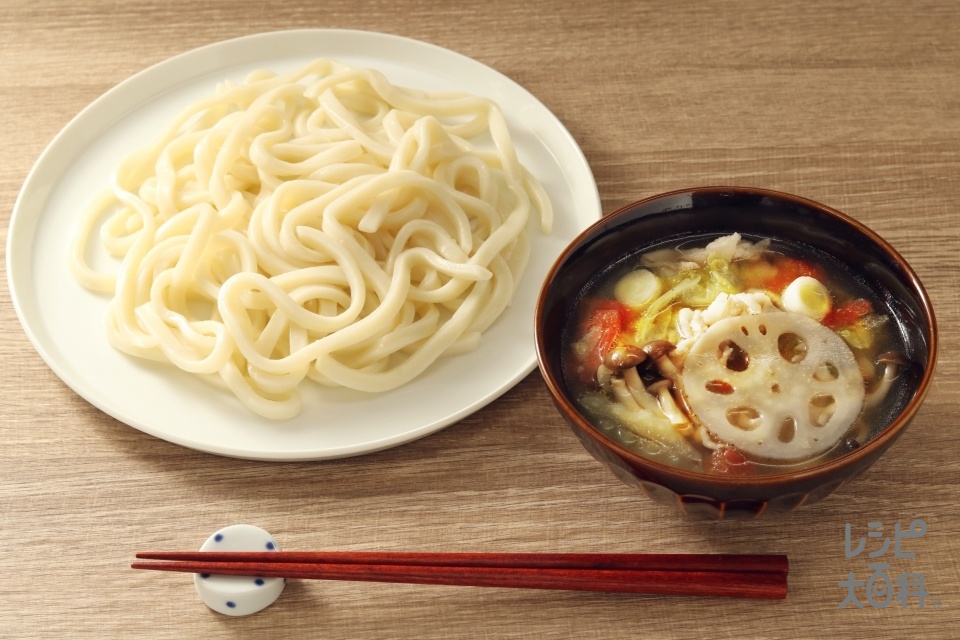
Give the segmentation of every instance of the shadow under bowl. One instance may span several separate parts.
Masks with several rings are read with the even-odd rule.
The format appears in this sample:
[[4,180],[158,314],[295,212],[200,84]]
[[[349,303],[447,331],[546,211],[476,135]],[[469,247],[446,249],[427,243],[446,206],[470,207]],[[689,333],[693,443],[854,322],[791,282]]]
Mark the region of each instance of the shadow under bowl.
[[[930,300],[912,268],[886,241],[856,220],[836,210],[801,197],[762,189],[735,187],[706,187],[671,192],[640,200],[606,216],[581,233],[563,252],[546,277],[537,306],[535,333],[539,367],[557,409],[585,448],[625,483],[636,487],[653,500],[677,506],[684,512],[716,518],[784,512],[823,499],[867,469],[901,436],[918,410],[928,390],[935,366],[938,344],[936,320]],[[748,236],[771,238],[793,244],[801,244],[841,261],[877,294],[899,325],[909,358],[921,368],[891,420],[870,439],[852,451],[811,467],[765,475],[735,477],[682,469],[647,458],[607,436],[578,408],[573,390],[563,375],[564,330],[576,308],[582,292],[598,275],[621,260],[659,246],[675,246],[691,238],[709,239],[736,232]]]

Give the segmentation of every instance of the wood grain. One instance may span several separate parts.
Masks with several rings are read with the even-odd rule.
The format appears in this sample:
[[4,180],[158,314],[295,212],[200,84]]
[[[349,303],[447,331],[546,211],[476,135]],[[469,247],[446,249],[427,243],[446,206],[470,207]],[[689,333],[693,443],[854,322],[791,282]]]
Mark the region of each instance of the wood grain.
[[[827,500],[776,519],[747,522],[703,522],[683,517],[622,485],[584,451],[553,410],[539,374],[533,373],[496,403],[438,434],[393,450],[331,462],[275,464],[221,458],[187,450],[132,430],[88,405],[60,382],[34,351],[18,322],[7,288],[0,289],[0,357],[6,378],[0,394],[0,527],[7,545],[0,559],[0,636],[15,638],[226,638],[245,637],[408,638],[869,638],[892,637],[956,638],[960,626],[960,498],[956,424],[960,401],[960,5],[952,1],[854,3],[817,0],[802,3],[732,2],[489,2],[210,1],[9,0],[0,7],[0,147],[0,231],[2,244],[18,192],[35,160],[68,120],[107,89],[143,68],[194,47],[250,33],[300,27],[352,28],[388,32],[432,42],[480,60],[525,85],[559,117],[581,145],[595,173],[605,212],[668,189],[712,183],[760,186],[801,194],[848,212],[886,237],[915,267],[933,299],[941,328],[942,350],[935,386],[910,430],[869,472]],[[292,582],[277,603],[256,616],[230,620],[203,607],[187,577],[128,570],[136,549],[197,548],[212,531],[241,521],[271,531],[286,549],[561,552],[789,553],[791,561],[790,596],[778,603],[450,587]],[[869,522],[883,522],[887,534],[917,518],[927,521],[927,535],[906,545],[917,557],[890,561],[894,572],[922,573],[931,596],[926,606],[839,608],[848,571],[866,580],[868,558],[844,556],[844,525],[865,536]]]

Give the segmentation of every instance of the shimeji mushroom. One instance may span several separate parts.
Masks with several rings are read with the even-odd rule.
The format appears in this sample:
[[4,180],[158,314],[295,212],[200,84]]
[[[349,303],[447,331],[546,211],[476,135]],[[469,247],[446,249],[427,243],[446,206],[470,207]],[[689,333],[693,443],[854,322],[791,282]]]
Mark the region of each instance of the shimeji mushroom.
[[684,392],[681,372],[668,355],[677,348],[674,344],[666,340],[659,339],[650,341],[641,348],[654,363],[662,376],[669,381],[674,402],[673,406],[685,413],[688,419],[686,424],[690,424],[690,417],[694,416]]
[[909,361],[901,354],[897,352],[886,352],[877,357],[877,365],[883,367],[883,373],[875,382],[866,395],[864,402],[865,407],[873,407],[880,403],[886,396],[889,392],[894,382],[904,369],[909,365]]
[[614,395],[621,404],[628,409],[632,411],[640,411],[641,407],[631,393],[622,377],[618,376],[613,376],[610,380],[610,384]]
[[688,416],[679,408],[670,390],[674,387],[674,382],[664,379],[651,384],[648,388],[649,393],[656,393],[660,408],[677,430],[684,435],[691,435],[694,428]]
[[641,350],[655,362],[660,366],[663,366],[659,362],[677,347],[668,340],[658,339],[649,342],[642,346]]
[[622,372],[624,382],[636,402],[645,409],[654,413],[665,413],[657,399],[652,395],[649,388],[645,388],[636,367],[632,367]]
[[603,364],[612,371],[620,371],[635,367],[643,362],[647,357],[647,353],[637,346],[636,345],[618,345],[606,353],[603,358]]
[[[647,354],[642,350],[634,345],[619,345],[612,349],[604,356],[603,363],[598,371],[598,380],[602,385],[604,381],[609,383],[615,397],[626,407],[635,411],[643,409],[656,413],[660,413],[660,406],[655,397],[648,393],[643,384],[636,367],[647,359]],[[604,370],[605,375],[601,377],[599,370]]]
[[658,401],[646,390],[635,366],[618,371],[612,371],[604,364],[598,370],[598,381],[602,387],[609,386],[614,395],[621,404],[632,411],[638,411],[642,409],[656,413],[661,413]]

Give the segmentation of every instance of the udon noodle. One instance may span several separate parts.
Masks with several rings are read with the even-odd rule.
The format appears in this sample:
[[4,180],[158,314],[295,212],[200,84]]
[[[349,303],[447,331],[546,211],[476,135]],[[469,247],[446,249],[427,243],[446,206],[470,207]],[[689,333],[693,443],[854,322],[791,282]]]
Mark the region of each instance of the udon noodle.
[[[321,384],[379,393],[406,384],[441,356],[476,348],[482,334],[509,304],[529,256],[528,221],[548,233],[553,215],[547,195],[529,171],[521,165],[500,109],[489,99],[458,93],[425,93],[391,85],[382,74],[321,59],[285,76],[258,70],[240,84],[223,83],[214,95],[187,108],[155,143],[124,158],[111,185],[91,201],[78,224],[70,256],[71,273],[86,288],[112,295],[105,316],[109,344],[132,356],[167,362],[227,388],[253,412],[276,420],[296,416],[303,408],[298,388],[305,377]],[[90,265],[97,253],[110,255],[119,266],[108,272]]]

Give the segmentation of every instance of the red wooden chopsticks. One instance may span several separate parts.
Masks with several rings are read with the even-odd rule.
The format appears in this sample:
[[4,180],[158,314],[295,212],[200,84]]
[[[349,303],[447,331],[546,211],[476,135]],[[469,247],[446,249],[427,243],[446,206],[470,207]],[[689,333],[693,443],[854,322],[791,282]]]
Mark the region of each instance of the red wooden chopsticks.
[[134,562],[131,568],[206,574],[448,585],[702,596],[777,599],[786,598],[788,563],[786,555],[674,554],[452,553],[379,552],[139,552],[138,559],[160,562]]

